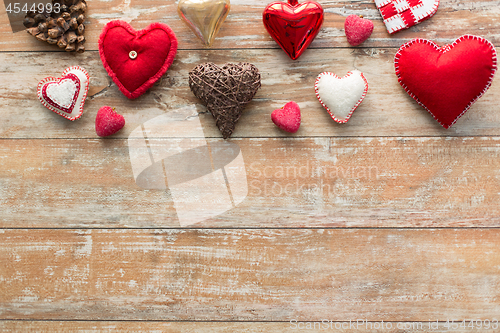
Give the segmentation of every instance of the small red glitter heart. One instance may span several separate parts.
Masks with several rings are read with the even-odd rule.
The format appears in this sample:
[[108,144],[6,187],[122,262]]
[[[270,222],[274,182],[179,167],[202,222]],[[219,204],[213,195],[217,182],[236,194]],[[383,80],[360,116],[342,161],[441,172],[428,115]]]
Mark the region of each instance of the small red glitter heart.
[[125,120],[123,116],[117,113],[116,113],[115,109],[108,106],[102,106],[98,111],[95,122],[95,127],[97,135],[101,137],[105,137],[114,134],[123,128],[125,124]]
[[367,19],[362,18],[356,15],[349,15],[345,21],[344,26],[346,37],[350,45],[355,46],[359,45],[369,38],[373,31],[374,27],[373,22]]
[[286,132],[293,133],[297,132],[300,126],[301,121],[301,117],[300,108],[298,104],[292,101],[285,104],[283,108],[274,110],[271,115],[271,118],[274,124]]

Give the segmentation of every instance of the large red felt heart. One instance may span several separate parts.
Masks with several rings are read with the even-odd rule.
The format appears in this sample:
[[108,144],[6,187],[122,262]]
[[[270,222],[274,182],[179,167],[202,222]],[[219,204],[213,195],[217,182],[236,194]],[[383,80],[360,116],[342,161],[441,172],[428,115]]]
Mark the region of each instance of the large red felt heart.
[[298,59],[311,43],[318,33],[323,22],[323,9],[320,4],[312,1],[306,1],[299,4],[297,0],[288,0],[289,4],[282,2],[273,2],[266,7],[263,13],[263,21],[267,30],[272,37],[289,56],[293,60]]
[[409,95],[421,105],[445,128],[449,128],[471,107],[473,103],[483,95],[490,86],[497,67],[497,57],[494,45],[486,39],[470,35],[466,35],[457,39],[453,44],[440,47],[433,42],[425,39],[415,39],[401,46],[395,57],[395,67],[399,82]]
[[104,66],[110,76],[117,85],[122,93],[129,98],[137,98],[149,89],[168,69],[172,63],[177,51],[177,40],[175,35],[168,25],[161,23],[153,23],[143,30],[135,31],[127,22],[116,20],[108,23],[104,28],[99,39],[99,53]]

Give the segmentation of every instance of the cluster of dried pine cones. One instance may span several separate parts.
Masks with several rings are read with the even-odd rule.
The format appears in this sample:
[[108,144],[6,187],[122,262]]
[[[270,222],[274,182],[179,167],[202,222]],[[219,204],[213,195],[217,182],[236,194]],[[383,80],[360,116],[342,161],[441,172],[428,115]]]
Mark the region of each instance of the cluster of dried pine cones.
[[56,44],[59,48],[64,49],[69,52],[74,51],[81,53],[85,51],[84,43],[85,39],[84,34],[85,28],[84,24],[85,18],[84,14],[87,8],[85,0],[52,0],[52,7],[53,9],[51,13],[44,13],[28,12],[23,22],[24,25],[27,29],[28,33],[36,37],[39,41],[44,41],[50,44]]

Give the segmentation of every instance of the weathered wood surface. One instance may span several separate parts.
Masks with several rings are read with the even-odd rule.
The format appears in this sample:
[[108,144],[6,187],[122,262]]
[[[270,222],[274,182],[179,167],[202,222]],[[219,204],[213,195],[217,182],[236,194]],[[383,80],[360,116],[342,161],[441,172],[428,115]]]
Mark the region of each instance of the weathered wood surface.
[[[192,225],[205,228],[288,227],[500,227],[500,171],[498,167],[500,156],[500,141],[496,138],[483,137],[479,138],[358,138],[247,139],[233,140],[240,148],[246,167],[239,179],[248,183],[248,196],[236,207],[220,215]],[[7,228],[53,227],[62,228],[85,227],[103,228],[118,227],[180,227],[171,193],[164,190],[144,190],[135,183],[126,140],[72,139],[40,140],[17,140],[1,140],[0,149],[0,178],[2,183],[0,201],[0,227]],[[178,143],[184,139],[161,139],[149,142],[154,148],[173,142]],[[196,187],[190,195],[196,196]]]
[[[261,16],[267,0],[232,0],[232,9],[211,50],[207,50],[177,16],[176,1],[89,0],[85,54],[67,54],[22,32],[12,34],[4,8],[0,4],[0,332],[97,332],[101,331],[148,332],[293,332],[290,321],[352,320],[393,321],[395,328],[379,330],[358,327],[348,332],[450,332],[443,321],[470,319],[497,320],[500,313],[500,228],[500,114],[498,104],[500,85],[495,78],[492,87],[452,129],[444,130],[401,89],[394,74],[393,59],[399,45],[413,38],[429,38],[443,45],[466,33],[480,35],[500,46],[500,0],[471,1],[443,0],[435,17],[406,31],[389,36],[373,1],[319,1],[325,9],[325,23],[314,42],[298,61],[290,61],[263,28]],[[262,87],[241,118],[231,141],[240,147],[245,163],[249,194],[235,209],[189,226],[181,229],[170,190],[143,190],[134,182],[127,139],[134,129],[159,115],[171,115],[184,106],[196,107],[205,134],[211,144],[221,140],[212,118],[187,87],[188,71],[205,60],[217,63],[248,61],[257,65],[262,75]],[[140,30],[156,20],[170,25],[179,39],[179,54],[164,78],[141,98],[131,101],[122,95],[103,69],[96,47],[103,24],[121,18]],[[42,107],[34,91],[39,80],[77,64],[86,68],[91,76],[91,92],[82,119],[71,123]],[[368,94],[347,125],[335,124],[315,98],[313,84],[318,73],[329,70],[341,75],[355,68],[365,73],[370,85]],[[126,117],[127,127],[110,139],[97,139],[94,128],[95,113],[103,105],[112,105]],[[359,48],[348,47],[342,28],[345,16],[359,13],[375,22],[374,34]],[[293,99],[302,107],[301,131],[291,136],[277,129],[270,120],[271,111]],[[397,328],[397,322],[424,322],[440,320],[440,329]],[[166,139],[149,140],[150,150],[163,144]],[[480,332],[498,332],[498,327]],[[459,328],[453,332],[473,331]]]
[[319,320],[418,321],[464,319],[498,319],[500,312],[500,269],[499,263],[500,229],[446,230],[162,230],[42,230],[22,229],[0,231],[0,258],[2,262],[0,304],[0,316],[4,319],[109,320],[224,320],[262,321]]
[[[444,322],[383,322],[363,322],[357,323],[341,322],[325,323],[319,322],[283,323],[249,322],[146,322],[128,321],[123,322],[91,321],[0,321],[0,329],[4,332],[70,333],[76,332],[95,333],[101,332],[148,333],[166,332],[171,333],[264,333],[275,332],[279,333],[300,332],[320,333],[329,332],[345,333],[349,332],[370,333],[411,333],[422,332],[445,333],[468,333],[472,332],[491,333],[497,332],[499,328],[492,328],[492,324],[487,322],[488,329],[483,325],[481,329],[473,328],[480,324],[476,322],[465,322],[465,328],[461,327],[462,322],[452,324]],[[457,328],[451,329],[450,324]],[[384,328],[379,328],[382,324]]]
[[[500,27],[498,23],[498,17],[500,13],[500,0],[486,0],[481,2],[449,0],[442,0],[438,11],[433,18],[410,29],[391,36],[387,31],[379,13],[372,1],[344,1],[322,0],[321,4],[325,10],[325,19],[321,30],[312,44],[310,49],[338,47],[350,47],[346,40],[343,26],[345,17],[351,14],[362,15],[374,21],[375,29],[370,39],[362,47],[398,47],[406,41],[413,38],[429,38],[444,42],[449,42],[464,34],[474,33],[490,39],[494,43],[500,43]],[[127,0],[96,1],[90,0],[88,6],[85,35],[87,39],[86,48],[90,50],[97,50],[97,41],[103,26],[111,20],[120,19],[129,22],[137,29],[141,29],[155,21],[167,23],[177,35],[180,49],[203,49],[202,44],[179,18],[176,11],[177,0],[157,0],[144,2]],[[269,0],[232,0],[231,11],[212,47],[218,49],[251,48],[274,48],[279,53],[278,47],[266,31],[262,23],[262,13]],[[58,48],[39,41],[24,32],[12,33],[6,13],[2,7],[0,11],[0,51],[58,51]],[[308,51],[303,55],[316,52]]]
[[[284,53],[276,55],[273,50],[201,51],[180,51],[173,65],[159,84],[138,99],[130,100],[122,94],[108,76],[102,65],[97,52],[88,52],[83,55],[57,54],[57,61],[53,60],[55,53],[0,53],[0,118],[0,138],[96,138],[94,123],[96,112],[103,105],[114,106],[126,119],[126,128],[113,137],[126,138],[137,126],[161,114],[167,114],[185,106],[196,106],[207,137],[221,137],[212,116],[188,88],[188,72],[198,64],[207,61],[214,61],[218,63],[246,61],[256,64],[262,75],[262,86],[255,98],[247,107],[237,125],[233,138],[244,137],[381,136],[463,136],[500,135],[500,113],[497,99],[500,94],[500,84],[495,79],[490,89],[453,127],[447,130],[440,125],[404,91],[397,81],[393,63],[395,49],[326,49],[304,55],[299,62],[291,63],[286,61]],[[45,108],[36,97],[37,82],[48,76],[57,76],[66,68],[76,64],[86,67],[91,77],[91,86],[94,90],[105,89],[87,100],[82,118],[74,122],[70,122]],[[347,124],[336,124],[317,100],[314,90],[314,81],[319,73],[330,70],[342,76],[355,68],[365,73],[370,86],[368,95]],[[292,99],[301,105],[302,112],[302,126],[296,134],[290,135],[278,129],[270,119],[270,113]]]

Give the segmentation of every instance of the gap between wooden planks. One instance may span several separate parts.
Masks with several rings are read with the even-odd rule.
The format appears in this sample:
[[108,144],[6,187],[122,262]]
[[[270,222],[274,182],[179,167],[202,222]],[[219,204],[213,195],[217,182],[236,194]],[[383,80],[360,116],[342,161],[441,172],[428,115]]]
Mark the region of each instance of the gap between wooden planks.
[[499,229],[447,230],[200,230],[44,230],[21,229],[0,231],[0,257],[3,264],[1,274],[0,315],[2,319],[101,320],[191,320],[286,321],[295,319],[309,321],[363,319],[369,321],[441,321],[471,318],[494,320],[500,312]]

